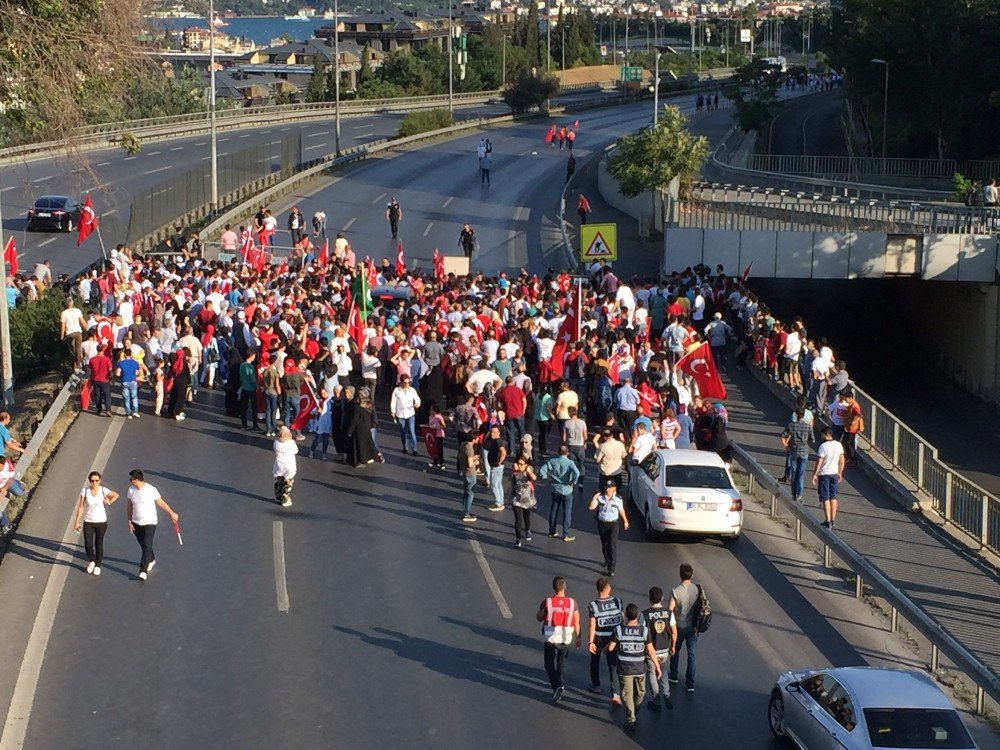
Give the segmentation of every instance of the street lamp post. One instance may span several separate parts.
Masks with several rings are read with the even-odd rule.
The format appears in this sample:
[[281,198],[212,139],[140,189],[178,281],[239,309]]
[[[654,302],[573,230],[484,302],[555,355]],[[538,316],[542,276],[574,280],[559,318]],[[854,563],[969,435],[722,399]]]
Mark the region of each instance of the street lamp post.
[[875,58],[870,61],[874,64],[880,64],[885,66],[884,101],[882,131],[882,169],[884,175],[886,168],[887,123],[888,111],[888,96],[889,74],[889,64],[886,60]]
[[449,87],[449,111],[453,113],[454,109],[453,100],[453,60],[454,56],[453,51],[453,25],[452,0],[449,0],[448,17],[448,65]]
[[210,211],[213,216],[218,209],[218,161],[216,115],[216,83],[214,35],[215,31],[214,18],[214,0],[209,0],[209,16],[208,20],[209,32],[209,48],[210,56],[209,65],[210,79],[209,102],[210,146],[210,169],[211,179]]
[[[339,4],[338,0],[334,0],[334,36],[335,58],[334,64],[335,80],[335,152],[338,157],[341,152],[340,144],[341,130],[340,107],[340,65],[339,42]],[[362,67],[365,63],[362,60]]]
[[546,5],[546,20],[547,42],[547,55],[546,68],[548,73],[551,73],[551,5],[547,0]]
[[654,79],[654,110],[653,125],[655,130],[658,123],[659,97],[659,88],[660,80],[659,65],[662,52],[657,50],[655,54]]
[[506,43],[509,37],[505,33],[502,38],[502,88],[505,89],[506,87]]

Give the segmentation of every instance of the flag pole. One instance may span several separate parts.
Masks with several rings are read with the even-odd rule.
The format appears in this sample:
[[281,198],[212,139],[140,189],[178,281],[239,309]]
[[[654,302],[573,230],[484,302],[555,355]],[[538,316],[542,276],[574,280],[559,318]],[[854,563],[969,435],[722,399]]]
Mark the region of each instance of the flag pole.
[[[0,289],[3,295],[0,299],[0,368],[2,368],[2,394],[5,408],[14,408],[14,384],[10,338],[9,308],[6,297],[7,282],[6,259],[0,259]],[[2,222],[2,204],[0,204],[0,248],[6,248]]]
[[102,215],[100,221],[97,222],[96,227],[97,234],[101,248],[102,258],[107,261],[107,255],[103,238],[101,231],[101,224],[104,218],[104,215]]

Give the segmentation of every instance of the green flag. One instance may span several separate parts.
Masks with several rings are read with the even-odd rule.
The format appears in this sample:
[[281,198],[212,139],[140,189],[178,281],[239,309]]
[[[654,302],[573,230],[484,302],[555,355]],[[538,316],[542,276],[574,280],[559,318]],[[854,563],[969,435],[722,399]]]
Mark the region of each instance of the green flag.
[[358,308],[361,314],[363,320],[367,320],[373,310],[373,305],[371,301],[370,288],[367,275],[367,269],[363,263],[357,267],[354,279],[352,283],[352,293],[354,296],[354,303]]

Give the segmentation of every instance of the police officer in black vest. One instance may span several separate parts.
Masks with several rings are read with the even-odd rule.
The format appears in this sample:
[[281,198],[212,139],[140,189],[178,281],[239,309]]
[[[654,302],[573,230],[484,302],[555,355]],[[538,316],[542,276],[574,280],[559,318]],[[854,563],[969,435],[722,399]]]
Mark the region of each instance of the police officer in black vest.
[[619,598],[612,596],[609,578],[599,577],[596,582],[598,598],[590,602],[588,607],[589,619],[589,650],[591,654],[590,670],[591,682],[590,693],[600,694],[600,660],[603,653],[607,662],[612,692],[612,704],[621,704],[620,690],[616,664],[616,656],[608,647],[613,637],[615,628],[621,624],[623,604]]
[[[643,611],[645,623],[649,627],[656,658],[648,660],[646,673],[651,701],[647,704],[649,709],[657,712],[661,710],[660,696],[668,709],[673,709],[673,704],[671,700],[669,683],[665,672],[677,638],[677,628],[675,614],[663,605],[663,590],[655,586],[649,589],[650,607]],[[660,669],[658,677],[654,662],[658,663]]]
[[662,671],[653,646],[650,629],[640,617],[640,612],[637,604],[631,603],[625,609],[625,622],[616,627],[608,648],[612,652],[617,652],[617,664],[626,713],[626,719],[624,727],[627,732],[634,732],[636,725],[636,711],[643,699],[645,692],[646,660],[651,658],[657,679],[662,679]]

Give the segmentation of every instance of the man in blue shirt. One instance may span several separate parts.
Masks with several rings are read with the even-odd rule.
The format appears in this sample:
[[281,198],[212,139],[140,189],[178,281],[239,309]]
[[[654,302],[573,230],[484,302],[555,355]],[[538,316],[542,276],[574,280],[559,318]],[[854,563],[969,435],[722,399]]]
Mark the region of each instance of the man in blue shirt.
[[637,411],[640,401],[640,393],[632,386],[630,378],[626,378],[619,389],[614,393],[614,404],[619,425],[626,434],[631,434],[634,422],[637,416]]
[[576,538],[571,534],[572,516],[573,489],[580,478],[580,471],[576,464],[569,456],[569,448],[565,443],[560,446],[559,455],[550,459],[540,467],[538,475],[540,479],[550,479],[552,483],[551,490],[551,505],[549,517],[549,537],[557,537],[557,525],[561,514],[563,521],[563,538],[567,543],[572,541]]
[[144,366],[132,357],[131,349],[126,347],[116,369],[116,376],[119,378],[124,405],[125,417],[129,419],[139,418],[138,407],[138,375],[141,370],[145,370]]
[[13,439],[8,426],[11,420],[11,416],[9,412],[3,411],[0,414],[0,447],[0,455],[8,449],[23,453],[25,448],[17,441]]

